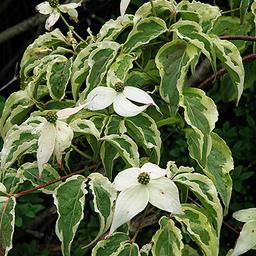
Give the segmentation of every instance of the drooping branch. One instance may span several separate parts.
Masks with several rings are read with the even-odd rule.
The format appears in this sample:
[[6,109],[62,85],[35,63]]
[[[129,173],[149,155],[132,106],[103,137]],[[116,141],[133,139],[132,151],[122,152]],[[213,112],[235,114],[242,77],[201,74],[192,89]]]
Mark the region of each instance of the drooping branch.
[[[209,83],[213,81],[217,78],[218,78],[227,73],[227,70],[225,68],[221,68],[221,69],[217,71],[217,73],[212,75],[201,83],[202,84],[199,84],[198,88],[202,88],[201,89],[206,87]],[[256,60],[256,54],[252,53],[254,54],[250,54],[243,57],[242,60],[243,62],[247,62]]]

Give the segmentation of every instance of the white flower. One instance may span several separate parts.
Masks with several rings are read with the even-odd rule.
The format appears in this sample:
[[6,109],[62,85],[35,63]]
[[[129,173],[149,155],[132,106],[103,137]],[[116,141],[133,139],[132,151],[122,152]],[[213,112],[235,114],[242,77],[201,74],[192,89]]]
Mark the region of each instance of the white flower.
[[56,156],[58,164],[61,165],[61,157],[64,150],[70,147],[73,137],[73,131],[71,127],[66,123],[63,120],[76,113],[86,106],[84,104],[77,107],[63,109],[55,113],[50,111],[47,115],[45,121],[39,129],[40,135],[38,142],[37,159],[38,166],[39,172],[39,176],[41,176],[43,169],[43,165],[48,162],[51,156],[54,152]]
[[[108,87],[99,86],[94,89],[88,94],[87,101],[88,103],[87,108],[91,110],[101,110],[106,108],[113,103],[114,110],[118,115],[126,117],[136,116],[138,114],[144,111],[148,106],[152,105],[156,106],[156,105],[152,98],[144,91],[138,88],[129,86],[124,86],[119,82],[115,87],[115,89]],[[142,106],[135,105],[132,101],[142,104]]]
[[36,10],[40,13],[45,15],[49,15],[49,16],[46,21],[45,25],[45,29],[50,30],[53,25],[57,22],[60,17],[60,12],[67,13],[68,13],[71,18],[76,22],[78,21],[78,12],[74,9],[80,6],[81,6],[81,2],[77,3],[73,3],[65,4],[60,5],[58,0],[48,0],[50,1],[45,1],[42,3],[36,6]]
[[129,168],[119,173],[116,177],[113,183],[115,189],[122,192],[118,196],[114,212],[113,221],[111,226],[109,235],[111,235],[118,227],[127,222],[140,212],[144,210],[148,203],[150,203],[159,209],[177,214],[183,214],[179,198],[179,193],[177,187],[174,182],[166,177],[167,171],[151,163],[146,163],[140,168]]

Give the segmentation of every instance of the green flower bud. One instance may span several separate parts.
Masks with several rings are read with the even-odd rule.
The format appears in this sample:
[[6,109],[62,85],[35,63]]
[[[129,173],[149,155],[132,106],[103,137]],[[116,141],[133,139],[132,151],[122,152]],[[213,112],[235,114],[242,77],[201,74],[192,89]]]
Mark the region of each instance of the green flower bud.
[[48,0],[49,3],[52,8],[56,8],[59,4],[59,0]]
[[113,88],[117,91],[115,92],[122,92],[124,90],[124,86],[122,82],[118,82],[115,84],[115,88]]
[[150,179],[150,175],[146,172],[143,172],[139,174],[137,178],[139,183],[144,184],[142,185],[147,185],[149,183]]
[[57,112],[49,111],[46,116],[46,120],[51,123],[55,123],[57,121],[58,117],[56,113]]

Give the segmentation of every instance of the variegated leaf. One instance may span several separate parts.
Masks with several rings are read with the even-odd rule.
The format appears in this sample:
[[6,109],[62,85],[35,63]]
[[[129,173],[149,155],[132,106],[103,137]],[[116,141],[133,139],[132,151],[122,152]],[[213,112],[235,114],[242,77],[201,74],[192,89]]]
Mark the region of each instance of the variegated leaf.
[[149,2],[147,2],[140,7],[136,12],[134,16],[134,23],[136,23],[141,20],[147,17],[154,16],[160,17],[164,19],[165,20],[169,18],[171,19],[175,16],[176,10],[175,11],[176,7],[175,6],[176,4],[174,0],[167,1],[165,0],[154,0],[153,4],[153,8],[152,9],[152,4]]
[[129,71],[133,66],[133,62],[136,58],[136,56],[135,55],[127,54],[120,54],[116,59],[114,63],[111,65],[107,74],[107,86],[113,87],[119,82],[123,82],[124,84],[124,81]]
[[180,39],[184,39],[195,46],[201,50],[201,51],[207,58],[210,62],[215,72],[216,68],[216,57],[212,41],[212,38],[207,35],[208,34],[203,33],[202,28],[199,24],[193,21],[182,20],[175,23],[175,24],[171,26],[171,31],[174,31]]
[[224,214],[227,213],[232,191],[232,180],[229,172],[234,168],[234,164],[231,151],[227,145],[224,140],[215,133],[211,133],[212,143],[212,147],[208,159],[206,167],[203,170],[208,177],[212,180],[225,206]]
[[[15,214],[16,198],[14,197],[0,196],[0,250],[3,254],[0,255],[6,256],[11,249],[13,245],[12,244],[15,222]],[[1,190],[6,187],[2,184],[2,186],[0,182],[0,190]]]
[[112,134],[104,137],[101,140],[106,142],[110,144],[117,150],[120,157],[125,161],[128,166],[139,166],[139,156],[137,144],[128,136],[123,134],[123,135]]
[[30,97],[27,90],[21,90],[11,94],[6,101],[0,121],[0,128],[1,136],[4,138],[6,134],[13,125],[18,124],[18,125],[28,117],[28,114],[32,108],[34,104],[34,103]]
[[153,245],[152,250],[152,255],[155,256],[183,256],[182,252],[184,245],[182,241],[182,235],[180,229],[175,226],[174,221],[164,216],[159,220],[160,228],[155,234],[152,238]]
[[194,205],[190,204],[182,204],[182,208],[185,214],[179,216],[175,215],[174,218],[179,222],[180,222],[190,237],[201,249],[204,254],[208,256],[218,256],[219,246],[219,242],[218,237],[212,226],[210,221],[208,217],[205,213],[205,210]]
[[78,118],[69,123],[69,125],[73,130],[74,132],[84,134],[90,134],[94,136],[98,139],[100,138],[100,133],[98,129],[96,127],[93,121],[84,119]]
[[89,72],[88,58],[92,51],[97,48],[97,44],[89,44],[89,45],[80,51],[76,57],[73,63],[71,72],[71,76],[70,80],[72,89],[72,94],[74,99],[77,100],[81,86],[85,83],[86,77],[88,76]]
[[249,209],[244,209],[237,211],[234,213],[233,213],[232,217],[241,222],[248,222],[252,220],[256,220],[256,208],[247,208]]
[[93,195],[93,199],[94,211],[98,214],[99,218],[100,226],[98,233],[94,240],[89,244],[92,244],[99,239],[98,238],[108,230],[111,224],[112,219],[113,215],[113,205],[114,201],[116,198],[116,191],[112,186],[111,182],[105,177],[102,175],[98,173],[93,173],[89,175],[90,180],[89,185]]
[[205,92],[197,88],[185,88],[183,92],[183,96],[182,98],[181,105],[184,109],[184,116],[187,123],[189,125],[194,129],[195,127],[199,130],[204,134],[210,134],[213,129],[214,129],[216,121],[218,120],[218,115],[217,108],[214,102],[210,97],[206,96]]
[[48,55],[55,49],[62,46],[63,47],[67,46],[67,41],[66,39],[59,29],[54,29],[52,32],[46,33],[38,37],[33,43],[29,45],[23,55],[20,65],[20,72],[21,84],[22,88],[25,88],[29,82],[29,78],[30,74],[35,67],[39,64],[40,64],[42,58]]
[[159,90],[161,97],[173,108],[172,112],[175,114],[178,108],[180,99],[180,95],[182,91],[186,81],[187,73],[192,62],[196,57],[199,53],[198,49],[192,45],[187,44],[185,41],[177,39],[170,42],[161,47],[156,56],[155,61],[161,77],[161,81]]
[[[198,23],[202,26],[203,30],[203,32],[208,33],[212,28],[217,19],[221,16],[221,13],[219,7],[208,4],[202,3],[198,1],[193,0],[192,2],[184,1],[180,2],[176,8],[179,13],[185,12],[193,14],[196,14],[198,18]],[[184,18],[184,15],[183,17],[181,13],[182,18]]]
[[120,116],[113,114],[109,117],[109,118],[107,122],[104,130],[104,134],[105,136],[113,134],[119,134],[121,135],[127,132],[127,129],[125,125],[125,120]]
[[186,128],[185,130],[185,134],[187,141],[189,152],[190,157],[194,159],[198,162],[200,166],[205,167],[207,162],[208,157],[210,153],[212,146],[212,140],[211,136],[207,134],[203,134],[199,129],[195,128],[194,129],[190,128]]
[[22,124],[23,125],[17,126],[18,125],[13,126],[11,130],[7,133],[2,150],[1,155],[1,169],[6,169],[10,167],[16,161],[19,156],[32,153],[36,151],[38,146],[37,145],[39,135],[36,132],[38,127],[45,119],[42,117],[32,117]]
[[[21,184],[24,182],[22,178],[22,177],[19,176],[17,172],[17,169],[12,168],[8,168],[8,169],[1,173],[1,172],[0,173],[0,178],[2,181],[6,189],[6,192],[10,194],[16,192],[20,184]],[[2,174],[3,177],[1,179],[1,174]],[[1,187],[0,189],[1,191]]]
[[89,92],[95,88],[95,87],[100,86],[110,66],[114,60],[116,56],[120,46],[118,43],[109,41],[104,41],[102,42],[97,43],[97,48],[93,50],[89,56],[88,60],[89,70],[90,68],[89,73],[86,79],[86,89],[84,90],[80,96],[80,101],[84,101]]
[[115,256],[119,254],[116,254],[120,248],[123,248],[126,243],[129,242],[129,238],[127,234],[119,232],[117,232],[112,235],[112,236],[105,240],[99,241],[93,249],[91,255],[94,256]]
[[126,28],[133,25],[133,15],[127,15],[128,14],[125,15],[121,17],[121,16],[114,20],[112,19],[103,24],[97,36],[97,41],[110,40],[115,40],[117,36],[123,32]]
[[167,29],[165,22],[161,19],[156,17],[150,17],[143,19],[137,23],[135,25],[132,30],[129,34],[126,41],[123,46],[123,52],[128,53],[129,53],[142,46],[148,43],[152,40],[156,38],[165,32]]
[[197,197],[208,212],[209,218],[213,224],[214,227],[217,235],[219,237],[221,227],[223,218],[223,212],[221,204],[218,198],[218,194],[216,189],[213,183],[209,178],[204,175],[196,173],[185,173],[181,174],[178,174],[178,175],[174,177],[174,181],[185,186],[194,193],[196,197]]
[[239,51],[234,44],[226,40],[220,40],[217,36],[213,37],[212,35],[212,41],[214,45],[217,57],[221,62],[228,72],[229,75],[232,81],[234,86],[233,91],[234,89],[234,97],[236,100],[237,105],[241,97],[244,87],[244,81],[245,73],[241,55]]
[[125,120],[128,131],[128,133],[137,143],[140,146],[147,152],[150,157],[151,162],[156,162],[154,163],[159,164],[160,158],[161,144],[161,140],[160,133],[154,120],[150,116],[145,113],[141,113],[141,114],[134,117],[126,118]]
[[[17,175],[22,178],[23,181],[27,180],[28,181],[35,187],[45,184],[49,182],[54,181],[60,178],[60,176],[56,170],[48,164],[44,164],[44,168],[41,176],[39,178],[38,171],[38,167],[37,162],[30,163],[28,162],[20,166],[20,167],[17,172]],[[54,190],[61,183],[60,181],[49,185],[41,189],[40,190],[44,193],[48,194],[52,194]]]
[[47,68],[46,78],[47,82],[47,86],[49,91],[50,96],[55,100],[60,100],[64,98],[66,90],[71,74],[72,61],[70,58],[69,60],[65,57],[63,56],[59,56],[61,57],[56,58],[51,62],[50,63]]
[[57,208],[58,217],[55,230],[57,235],[61,242],[61,248],[63,256],[70,256],[70,251],[71,245],[77,230],[80,222],[83,218],[84,214],[85,196],[88,193],[85,187],[86,178],[80,175],[74,175],[68,179],[58,187],[56,189],[53,194],[54,198],[54,203]]

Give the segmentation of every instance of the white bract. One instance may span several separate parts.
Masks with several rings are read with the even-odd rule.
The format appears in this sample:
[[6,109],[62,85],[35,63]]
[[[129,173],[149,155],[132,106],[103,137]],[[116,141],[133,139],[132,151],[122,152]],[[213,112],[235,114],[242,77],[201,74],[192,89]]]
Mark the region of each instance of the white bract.
[[[110,87],[106,87],[100,86],[95,88],[88,94],[87,101],[88,103],[87,108],[91,110],[101,110],[106,108],[113,103],[114,110],[118,115],[126,117],[130,117],[135,116],[144,111],[148,106],[152,105],[156,106],[154,100],[144,91],[138,88],[129,86],[117,85],[115,89]],[[141,107],[136,105],[131,101],[143,104]]]
[[45,29],[50,30],[53,25],[57,22],[60,17],[60,12],[67,13],[68,13],[71,18],[76,22],[78,21],[78,12],[74,9],[80,6],[81,6],[81,2],[77,3],[62,4],[61,6],[58,1],[59,0],[48,0],[50,1],[45,1],[42,3],[36,6],[36,10],[40,13],[45,15],[49,15],[49,16],[46,21],[45,25]]
[[121,0],[120,5],[120,12],[121,16],[125,16],[124,15],[127,9],[130,2],[130,0]]
[[176,214],[183,214],[179,198],[179,193],[177,187],[173,181],[166,177],[167,171],[152,163],[146,163],[140,168],[134,168],[136,167],[129,168],[119,173],[114,180],[113,185],[116,190],[121,191],[117,199],[113,217],[113,221],[111,226],[109,235],[111,235],[118,227],[127,222],[140,212],[144,210],[148,203],[148,202],[160,209],[169,212]]
[[256,208],[248,208],[250,209],[245,209],[238,211],[233,214],[233,218],[241,222],[245,222],[236,243],[234,250],[231,255],[234,256],[238,256],[252,249],[256,250],[256,236],[255,232],[256,228]]
[[63,120],[76,113],[86,106],[84,104],[77,107],[63,109],[55,113],[53,112],[48,112],[48,116],[39,128],[40,136],[38,141],[37,160],[39,172],[39,176],[41,176],[43,169],[43,165],[48,162],[54,151],[58,164],[61,165],[61,157],[65,149],[70,147],[73,137],[73,131],[71,127],[66,123]]

